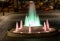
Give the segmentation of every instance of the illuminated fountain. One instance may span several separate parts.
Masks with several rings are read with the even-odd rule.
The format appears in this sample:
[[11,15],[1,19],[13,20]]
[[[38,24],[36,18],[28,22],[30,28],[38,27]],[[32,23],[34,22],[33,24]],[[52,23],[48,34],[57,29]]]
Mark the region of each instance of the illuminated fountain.
[[[48,23],[48,20],[46,20],[46,22],[44,22],[44,25],[42,27],[39,27],[38,29],[35,29],[35,30],[39,30],[39,31],[35,32],[32,31],[33,27],[30,26],[29,24],[29,27],[27,27],[26,28],[22,25],[22,20],[20,21],[20,27],[18,27],[18,22],[16,22],[16,27],[15,30],[13,31],[14,33],[47,33],[47,32],[54,31],[54,29],[49,27],[49,23]],[[25,30],[27,30],[28,32],[25,32]],[[36,28],[35,26],[34,28]],[[24,30],[22,31],[22,29]],[[42,29],[40,30],[40,29]],[[27,29],[26,29],[27,28]],[[28,29],[28,30],[27,29]],[[53,30],[52,30],[53,29]],[[42,30],[42,31],[41,31]]]
[[29,32],[27,33],[31,33],[31,28],[29,24]]
[[45,32],[46,30],[46,23],[44,21],[44,25],[43,28]]
[[18,32],[18,28],[19,30],[18,26],[18,22],[16,22],[16,27],[15,31],[12,32]]
[[20,24],[20,28],[18,29],[22,29],[23,27],[23,23],[21,19]]
[[33,1],[30,1],[29,9],[29,13],[27,17],[26,15],[25,22],[24,26],[29,26],[30,25],[32,27],[38,26],[42,26],[39,19],[39,16],[36,15],[35,5]]
[[51,29],[49,26],[48,20],[46,20],[46,24],[44,21],[44,27],[43,25],[44,32],[48,32],[52,30]]
[[[18,26],[18,22],[16,22],[16,28],[14,28],[10,30],[12,33],[16,33],[18,37],[23,34],[24,36],[29,34],[30,35],[30,34],[33,34],[33,37],[35,34],[37,34],[39,35],[43,33],[50,33],[50,32],[54,32],[55,30],[54,28],[52,28],[49,26],[49,23],[47,19],[46,22],[44,22],[44,25],[42,25],[38,15],[36,15],[36,11],[35,11],[35,5],[33,1],[30,1],[30,5],[29,5],[29,13],[28,16],[25,17],[25,22],[23,27],[23,21],[22,20],[20,21],[20,27]],[[17,34],[17,33],[19,33]],[[15,34],[14,34],[15,35]],[[18,35],[19,34],[19,35]]]
[[[40,16],[36,15],[35,6],[33,1],[30,1],[29,9],[29,13],[27,17],[26,15],[24,26],[23,25],[22,19],[20,22],[20,26],[19,28],[17,22],[16,25],[16,30],[12,31],[15,33],[18,33],[16,32],[21,33],[19,32],[26,33],[36,33],[40,32],[38,33],[47,32],[53,31],[52,30],[49,26],[48,20],[46,20],[46,24],[44,21],[44,25],[42,25],[39,19],[39,17]],[[35,31],[38,30],[37,32]],[[23,28],[23,32],[22,30]],[[25,30],[26,30],[26,31],[25,32]],[[33,30],[34,30],[34,31],[33,32]]]

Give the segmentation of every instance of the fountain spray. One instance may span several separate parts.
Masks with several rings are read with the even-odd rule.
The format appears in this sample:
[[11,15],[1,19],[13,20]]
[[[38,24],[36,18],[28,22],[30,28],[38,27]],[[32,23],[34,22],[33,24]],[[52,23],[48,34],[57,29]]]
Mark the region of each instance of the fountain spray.
[[19,30],[18,26],[18,22],[16,22],[16,29],[12,32],[18,32]]
[[23,24],[21,19],[20,24],[19,30],[23,28]]

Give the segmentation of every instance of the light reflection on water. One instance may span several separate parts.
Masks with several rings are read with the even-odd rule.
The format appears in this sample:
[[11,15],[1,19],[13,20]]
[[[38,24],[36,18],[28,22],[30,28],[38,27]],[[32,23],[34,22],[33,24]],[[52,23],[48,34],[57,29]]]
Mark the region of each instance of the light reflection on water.
[[24,39],[24,41],[58,41],[58,39],[56,38],[43,38],[39,39]]

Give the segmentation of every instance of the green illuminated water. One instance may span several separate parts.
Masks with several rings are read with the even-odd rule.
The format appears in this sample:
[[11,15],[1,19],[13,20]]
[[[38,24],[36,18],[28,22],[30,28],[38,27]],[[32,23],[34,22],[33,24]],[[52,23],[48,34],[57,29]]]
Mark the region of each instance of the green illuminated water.
[[38,26],[42,26],[38,15],[36,15],[35,4],[33,3],[34,4],[30,4],[29,8],[29,12],[28,16],[25,17],[25,21],[24,26],[29,26],[33,27]]

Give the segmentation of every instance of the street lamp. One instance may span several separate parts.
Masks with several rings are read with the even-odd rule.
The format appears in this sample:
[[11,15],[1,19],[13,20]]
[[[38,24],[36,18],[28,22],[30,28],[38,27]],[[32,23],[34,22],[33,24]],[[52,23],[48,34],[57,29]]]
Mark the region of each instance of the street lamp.
[[0,0],[2,5],[1,4],[3,15],[4,17],[4,2],[6,2],[6,0]]
[[18,0],[14,0],[14,12],[18,12]]

